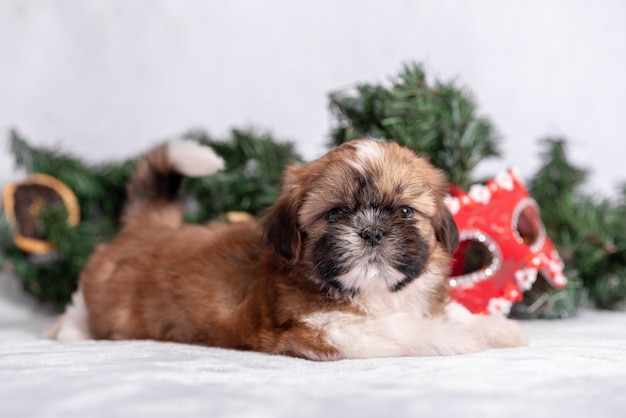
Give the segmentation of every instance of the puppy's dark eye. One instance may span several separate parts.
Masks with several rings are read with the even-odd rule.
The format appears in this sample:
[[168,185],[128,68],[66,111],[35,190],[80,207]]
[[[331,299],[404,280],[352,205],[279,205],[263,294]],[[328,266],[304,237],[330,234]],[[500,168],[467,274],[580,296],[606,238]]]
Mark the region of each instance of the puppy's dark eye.
[[407,206],[403,206],[399,208],[399,212],[402,218],[412,218],[414,214],[414,210],[411,208]]
[[338,219],[344,212],[341,208],[333,208],[325,213],[325,218],[327,222],[336,222]]

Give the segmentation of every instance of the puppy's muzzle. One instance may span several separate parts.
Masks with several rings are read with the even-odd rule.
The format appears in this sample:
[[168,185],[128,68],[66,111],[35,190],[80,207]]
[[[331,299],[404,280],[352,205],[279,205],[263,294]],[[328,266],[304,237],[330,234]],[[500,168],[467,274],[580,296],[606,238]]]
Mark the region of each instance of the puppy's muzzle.
[[383,238],[384,233],[381,229],[374,227],[367,227],[362,230],[360,235],[365,241],[369,246],[374,247],[379,245]]

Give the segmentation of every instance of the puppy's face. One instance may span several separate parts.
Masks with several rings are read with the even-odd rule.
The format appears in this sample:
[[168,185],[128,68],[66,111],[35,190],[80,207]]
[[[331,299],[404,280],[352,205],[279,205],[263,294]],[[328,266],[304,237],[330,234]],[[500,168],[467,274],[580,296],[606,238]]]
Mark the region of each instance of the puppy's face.
[[267,213],[264,226],[266,240],[284,257],[310,264],[315,273],[311,279],[329,286],[341,294],[354,295],[369,288],[397,292],[419,278],[430,267],[446,269],[451,254],[458,244],[458,235],[455,224],[443,203],[447,184],[444,175],[425,160],[397,144],[366,140],[358,140],[340,146],[319,159],[305,165],[288,170],[282,192],[276,203]]

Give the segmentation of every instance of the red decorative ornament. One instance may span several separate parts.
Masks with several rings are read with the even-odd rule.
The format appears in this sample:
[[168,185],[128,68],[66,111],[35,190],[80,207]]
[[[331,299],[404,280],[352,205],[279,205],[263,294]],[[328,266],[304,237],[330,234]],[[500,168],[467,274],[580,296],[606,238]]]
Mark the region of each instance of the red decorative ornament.
[[563,273],[563,263],[551,240],[547,237],[538,206],[530,196],[516,170],[511,169],[493,179],[488,180],[485,185],[473,185],[467,193],[452,185],[445,204],[453,215],[460,233],[460,245],[453,258],[453,268],[449,282],[452,288],[452,298],[474,313],[508,315],[513,303],[522,301],[524,292],[530,289],[540,273],[553,287],[561,289],[568,283]]

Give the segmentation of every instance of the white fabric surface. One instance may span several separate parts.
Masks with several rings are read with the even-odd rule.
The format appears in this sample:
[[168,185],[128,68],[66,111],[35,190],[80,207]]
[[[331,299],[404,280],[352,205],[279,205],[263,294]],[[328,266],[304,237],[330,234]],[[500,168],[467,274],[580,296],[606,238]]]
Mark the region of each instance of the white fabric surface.
[[523,322],[531,340],[530,347],[492,351],[464,356],[422,358],[401,358],[318,362],[246,352],[146,341],[60,343],[38,339],[39,332],[53,318],[18,291],[14,279],[0,273],[0,418],[69,417],[92,418],[117,416],[186,417],[450,417],[626,417],[626,312],[605,312],[586,310],[573,320]]

